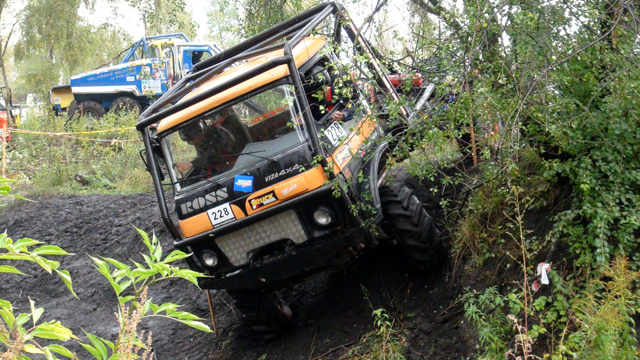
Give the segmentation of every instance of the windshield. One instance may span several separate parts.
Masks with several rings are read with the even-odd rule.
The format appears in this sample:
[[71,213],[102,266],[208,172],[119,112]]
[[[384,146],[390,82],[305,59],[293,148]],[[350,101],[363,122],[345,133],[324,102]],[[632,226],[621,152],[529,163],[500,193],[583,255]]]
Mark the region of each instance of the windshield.
[[177,192],[206,180],[210,181],[237,174],[261,162],[270,161],[280,152],[302,143],[304,138],[299,108],[295,100],[293,86],[283,85],[265,91],[247,99],[198,117],[166,136],[162,140],[170,175]]

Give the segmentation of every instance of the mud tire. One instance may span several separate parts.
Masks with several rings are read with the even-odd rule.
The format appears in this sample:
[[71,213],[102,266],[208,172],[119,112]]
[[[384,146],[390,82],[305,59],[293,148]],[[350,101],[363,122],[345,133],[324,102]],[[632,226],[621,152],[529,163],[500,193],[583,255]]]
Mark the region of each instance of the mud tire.
[[138,116],[142,111],[142,107],[140,103],[136,100],[126,96],[124,96],[116,99],[111,105],[110,110],[115,113],[125,112],[129,113],[137,111]]
[[67,111],[68,121],[72,120],[77,110],[79,103],[75,100],[73,100],[69,105],[67,108]]
[[99,103],[95,101],[85,101],[80,103],[76,110],[76,113],[80,112],[80,115],[84,117],[89,116],[96,120],[101,119],[105,112],[104,107]]
[[235,304],[242,314],[245,319],[259,335],[267,339],[272,338],[291,328],[293,324],[293,315],[291,310],[287,304],[277,292],[272,291],[242,290],[240,291],[228,291],[231,297],[235,300]]
[[403,181],[392,185],[386,185],[380,189],[380,195],[384,220],[391,228],[396,237],[399,249],[405,258],[418,270],[429,272],[434,271],[445,259],[444,243],[436,226],[435,218],[429,215],[420,201]]

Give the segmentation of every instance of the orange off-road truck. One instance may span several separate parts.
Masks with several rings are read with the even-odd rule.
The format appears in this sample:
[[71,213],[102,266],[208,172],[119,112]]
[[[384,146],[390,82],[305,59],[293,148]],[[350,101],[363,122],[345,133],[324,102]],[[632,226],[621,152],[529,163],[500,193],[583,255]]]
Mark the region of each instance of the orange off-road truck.
[[141,116],[137,128],[142,134],[146,152],[145,161],[154,183],[162,219],[175,240],[174,247],[192,254],[187,260],[189,267],[210,276],[198,280],[202,289],[225,289],[235,300],[236,305],[256,331],[267,337],[276,335],[292,324],[292,313],[277,291],[310,275],[342,265],[363,250],[402,233],[396,240],[401,252],[418,267],[427,268],[438,261],[442,245],[433,221],[410,189],[402,183],[386,184],[387,157],[413,119],[412,109],[400,105],[400,98],[373,50],[339,4],[323,3],[199,63]]

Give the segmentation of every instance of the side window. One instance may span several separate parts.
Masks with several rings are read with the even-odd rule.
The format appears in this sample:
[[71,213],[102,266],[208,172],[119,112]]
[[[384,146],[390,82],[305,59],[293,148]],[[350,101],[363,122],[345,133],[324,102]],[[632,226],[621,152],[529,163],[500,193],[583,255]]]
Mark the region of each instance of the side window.
[[206,59],[212,57],[212,52],[211,54],[210,50],[206,50],[208,51],[204,51],[202,57],[201,56],[201,61]]

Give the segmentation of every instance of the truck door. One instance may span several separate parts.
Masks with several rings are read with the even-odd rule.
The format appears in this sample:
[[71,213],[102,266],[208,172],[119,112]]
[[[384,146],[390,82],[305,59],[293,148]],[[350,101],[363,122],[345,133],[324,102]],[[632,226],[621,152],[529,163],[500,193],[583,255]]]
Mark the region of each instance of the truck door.
[[204,46],[191,46],[187,47],[182,47],[182,69],[185,74],[192,69],[193,65],[194,65],[203,60],[212,56],[214,52],[210,47]]

